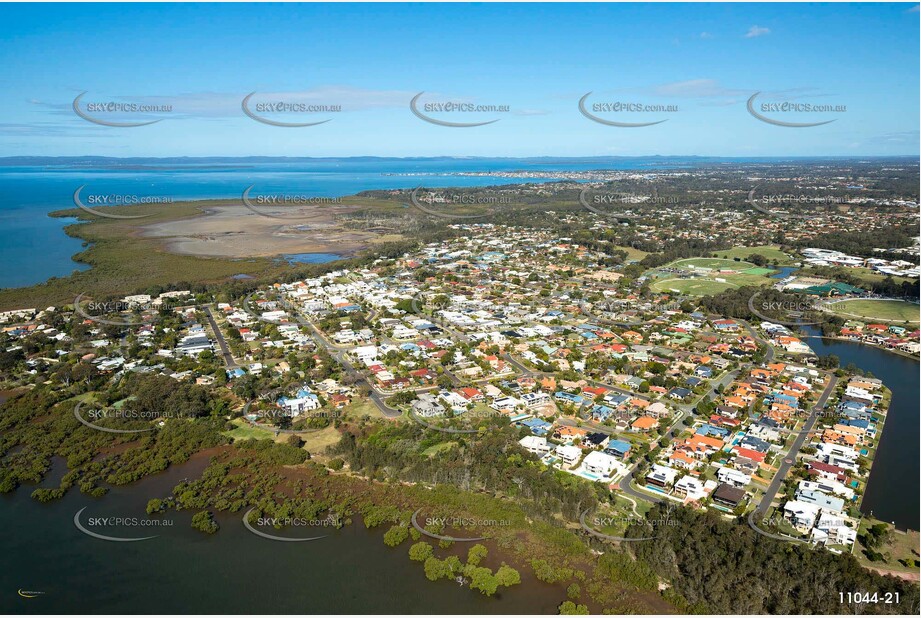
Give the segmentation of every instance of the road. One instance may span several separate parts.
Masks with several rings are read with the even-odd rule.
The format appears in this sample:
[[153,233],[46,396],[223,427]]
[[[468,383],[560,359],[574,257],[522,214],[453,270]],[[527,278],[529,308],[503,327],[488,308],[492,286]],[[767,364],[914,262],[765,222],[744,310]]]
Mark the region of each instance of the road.
[[787,475],[795,462],[799,452],[821,413],[827,400],[834,391],[838,380],[837,375],[827,374],[830,378],[828,384],[816,404],[812,409],[813,414],[809,415],[802,429],[796,437],[774,476],[759,505],[756,510],[763,515],[769,508]]
[[222,333],[212,313],[210,306],[204,305],[204,311],[217,341],[226,366],[229,370],[239,366],[233,357]]

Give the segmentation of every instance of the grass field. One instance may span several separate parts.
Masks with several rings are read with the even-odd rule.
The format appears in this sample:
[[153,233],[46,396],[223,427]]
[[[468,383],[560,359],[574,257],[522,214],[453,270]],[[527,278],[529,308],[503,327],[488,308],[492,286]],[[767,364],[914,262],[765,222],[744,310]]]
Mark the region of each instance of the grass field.
[[915,323],[919,322],[919,305],[905,301],[895,300],[849,300],[831,304],[830,308],[835,314],[859,316],[868,319],[901,322],[907,321]]
[[275,439],[274,433],[270,431],[259,428],[252,427],[242,419],[235,419],[231,422],[236,426],[233,430],[221,432],[226,436],[230,437],[234,440],[245,440],[251,438],[259,440],[267,439],[271,440]]
[[780,265],[791,265],[794,261],[791,256],[783,252],[777,246],[757,246],[755,247],[735,247],[729,250],[714,253],[719,257],[728,259],[737,258],[744,260],[750,256],[756,254],[761,255],[769,260],[770,263]]
[[618,246],[614,248],[625,251],[628,255],[626,259],[638,261],[649,255],[649,253],[632,247],[624,246]]
[[700,268],[742,270],[755,267],[755,265],[749,262],[718,258],[689,258],[677,260],[668,265],[669,267],[686,268],[695,267]]
[[682,294],[693,296],[702,296],[716,294],[721,292],[738,286],[728,282],[720,282],[710,279],[663,279],[654,282],[649,286],[653,291],[660,292],[667,292],[675,290]]
[[754,275],[761,276],[770,275],[776,271],[770,268],[764,268],[757,267],[753,268],[749,268],[741,272],[744,274]]
[[[916,530],[905,533],[901,532],[893,532],[888,543],[883,546],[881,553],[889,556],[889,560],[884,562],[870,562],[862,550],[862,546],[858,543],[853,552],[862,564],[882,569],[889,569],[896,571],[918,573],[918,568],[912,564],[920,558],[918,552],[919,534]],[[863,533],[868,527],[881,522],[865,516],[860,523],[860,532]],[[908,565],[899,560],[908,561]]]

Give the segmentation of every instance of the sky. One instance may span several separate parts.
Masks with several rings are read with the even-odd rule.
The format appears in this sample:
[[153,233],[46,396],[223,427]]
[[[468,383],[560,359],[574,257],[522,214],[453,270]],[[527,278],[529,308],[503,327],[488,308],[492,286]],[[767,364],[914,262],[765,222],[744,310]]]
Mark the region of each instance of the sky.
[[[0,103],[0,156],[458,156],[828,156],[919,155],[919,15],[917,3],[839,4],[330,4],[0,4]],[[171,106],[168,112],[108,112],[108,103]],[[437,111],[442,103],[496,106],[490,111]],[[794,111],[770,105],[829,106],[821,111]],[[300,106],[300,111],[277,113],[266,102]],[[602,121],[648,126],[613,126],[586,117],[578,104],[589,92],[583,103],[586,113]],[[153,122],[145,126],[113,127],[96,122]],[[832,120],[827,124],[805,127],[782,126],[769,121],[813,124]],[[74,113],[74,99],[85,92],[77,106],[91,121]],[[768,122],[748,112],[747,101],[757,92],[752,108]],[[246,108],[262,122],[244,114],[242,100],[252,92]],[[321,123],[311,126],[285,127],[269,123]],[[323,111],[304,111],[307,105],[334,106]],[[437,122],[477,124],[481,126],[445,126]],[[627,103],[634,112],[612,107]]]

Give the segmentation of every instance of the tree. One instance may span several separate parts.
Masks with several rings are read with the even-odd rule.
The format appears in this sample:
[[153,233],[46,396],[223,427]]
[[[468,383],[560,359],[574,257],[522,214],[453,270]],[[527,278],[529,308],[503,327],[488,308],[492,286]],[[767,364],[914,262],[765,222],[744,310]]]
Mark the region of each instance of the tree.
[[409,558],[414,561],[425,562],[433,553],[433,549],[431,545],[423,541],[421,541],[412,545],[409,550]]
[[479,591],[487,596],[493,595],[497,590],[499,585],[499,581],[493,574],[491,570],[485,567],[474,567],[470,573],[470,588]]
[[285,441],[288,445],[293,446],[297,448],[301,448],[303,446],[304,442],[302,438],[296,434],[289,434]]
[[193,515],[191,523],[192,527],[205,533],[212,534],[219,530],[219,525],[214,519],[212,511],[201,511]]
[[476,566],[479,565],[482,559],[486,557],[488,553],[488,549],[484,546],[480,544],[476,544],[468,550],[467,564]]
[[385,544],[391,547],[398,545],[408,538],[409,535],[407,527],[403,525],[394,525],[385,533],[384,538]]
[[560,605],[558,609],[560,615],[588,615],[589,611],[586,605],[581,604],[577,605],[571,601],[567,600]]
[[506,587],[519,584],[521,583],[520,573],[515,569],[503,563],[497,571],[496,570],[495,576],[499,584]]
[[431,581],[436,581],[443,578],[451,577],[453,574],[451,569],[447,562],[438,559],[433,556],[425,559],[424,568],[426,577]]

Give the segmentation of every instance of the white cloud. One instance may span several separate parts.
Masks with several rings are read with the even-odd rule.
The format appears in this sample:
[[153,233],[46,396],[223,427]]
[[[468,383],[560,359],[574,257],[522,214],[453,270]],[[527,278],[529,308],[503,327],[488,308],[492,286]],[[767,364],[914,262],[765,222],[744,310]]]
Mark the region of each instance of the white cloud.
[[746,38],[754,38],[769,34],[770,34],[771,30],[765,27],[761,27],[757,25],[752,25],[749,30],[744,36]]
[[702,32],[699,34],[699,38],[704,39],[712,39],[713,35],[711,33],[707,32]]

